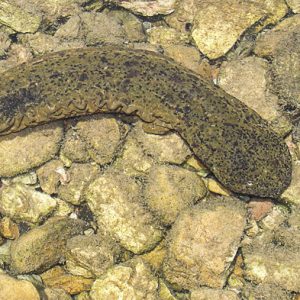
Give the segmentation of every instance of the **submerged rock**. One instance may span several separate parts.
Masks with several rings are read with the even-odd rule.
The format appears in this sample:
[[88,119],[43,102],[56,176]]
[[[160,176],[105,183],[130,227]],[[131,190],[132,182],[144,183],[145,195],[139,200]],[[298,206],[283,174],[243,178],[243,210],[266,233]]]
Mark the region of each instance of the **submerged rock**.
[[221,288],[225,285],[227,278],[230,273],[232,263],[237,252],[246,222],[245,214],[245,210],[241,202],[235,198],[227,197],[214,197],[195,206],[181,213],[172,228],[169,237],[169,248],[167,257],[164,262],[163,271],[166,280],[179,289],[197,289],[203,285],[215,288]]
[[73,236],[80,234],[87,227],[84,221],[60,217],[53,217],[47,221],[44,225],[35,228],[24,234],[18,239],[11,244],[11,269],[19,273],[27,273],[37,271],[42,271],[50,267],[58,262],[63,257],[67,240]]

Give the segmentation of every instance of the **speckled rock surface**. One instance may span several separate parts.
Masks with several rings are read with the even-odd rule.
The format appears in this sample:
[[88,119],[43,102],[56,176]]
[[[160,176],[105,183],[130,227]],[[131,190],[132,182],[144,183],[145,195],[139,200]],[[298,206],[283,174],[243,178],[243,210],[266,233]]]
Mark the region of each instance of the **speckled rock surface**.
[[165,225],[170,225],[175,221],[180,211],[192,205],[196,202],[204,197],[206,193],[206,188],[204,183],[199,176],[195,173],[176,166],[159,166],[151,168],[144,191],[145,201],[147,205],[160,219]]
[[291,8],[294,13],[299,13],[300,11],[300,2],[297,0],[288,0],[286,1],[289,7]]
[[218,80],[219,86],[223,88],[227,92],[240,100],[257,112],[266,120],[271,121],[279,116],[279,108],[277,100],[277,97],[267,92],[267,83],[268,61],[255,57],[246,57],[248,58],[223,63],[220,69]]
[[94,178],[100,173],[99,166],[95,165],[87,164],[82,164],[74,163],[67,171],[69,180],[64,185],[60,185],[58,192],[58,196],[62,199],[72,204],[77,205],[84,201],[83,194],[86,187],[90,181]]
[[119,299],[136,299],[155,300],[159,297],[157,293],[158,283],[157,279],[153,276],[149,267],[140,259],[133,259],[122,265],[118,265],[108,270],[107,273],[102,276],[94,282],[90,294],[91,300],[106,299],[116,300]]
[[22,280],[18,280],[13,277],[4,274],[0,274],[0,295],[1,299],[12,300],[40,300],[40,297],[38,292],[34,285],[28,281]]
[[86,199],[92,211],[97,219],[98,226],[109,233],[125,248],[137,254],[152,249],[162,238],[162,231],[150,213],[143,207],[140,199],[141,191],[140,185],[133,179],[127,176],[117,172],[107,172],[95,179],[89,186],[86,191]]
[[206,288],[199,288],[201,289],[193,290],[191,293],[191,300],[209,300],[213,299],[224,300],[236,300],[240,299],[236,293],[232,291],[230,291]]
[[87,150],[91,158],[100,165],[108,163],[112,160],[119,144],[120,143],[121,133],[118,122],[113,118],[106,118],[101,116],[85,120],[82,120],[77,123],[76,128],[80,137],[86,144],[88,149]]
[[49,300],[72,300],[71,296],[66,292],[62,289],[54,288],[45,288],[44,292]]
[[84,12],[69,19],[67,23],[60,27],[55,34],[55,36],[61,39],[70,41],[83,40],[86,45],[95,45],[100,42],[113,43],[121,43],[124,41],[128,41],[132,42],[137,41],[141,41],[145,39],[141,23],[135,16],[127,14],[125,16],[123,12],[111,12],[105,11],[101,13],[90,13]]
[[249,1],[246,6],[239,2],[227,0],[228,1],[216,1],[200,2],[197,6],[197,14],[195,15],[194,24],[192,31],[193,38],[200,51],[211,59],[219,58],[228,52],[245,30],[258,21],[264,16],[264,12],[260,7]]
[[37,223],[43,219],[46,216],[52,212],[56,207],[57,203],[55,199],[51,197],[47,194],[39,192],[32,188],[28,186],[21,184],[14,184],[12,185],[3,187],[0,191],[0,210],[2,214],[8,216],[14,220],[21,221],[25,221],[33,223]]
[[207,202],[203,202],[190,209],[183,212],[174,224],[169,236],[170,242],[167,259],[164,262],[163,270],[165,278],[179,289],[196,289],[203,285],[216,288],[221,288],[224,286],[231,269],[231,264],[237,251],[246,223],[244,206],[236,199],[228,197],[223,198],[212,198]]
[[24,32],[22,33],[30,32],[32,33],[37,31],[41,23],[41,17],[38,15],[34,15],[23,9],[10,1],[2,0],[0,4],[0,23],[1,23],[9,27],[18,32]]
[[256,283],[260,283],[277,285],[290,291],[299,292],[300,290],[299,274],[300,268],[300,260],[298,255],[300,248],[300,237],[299,230],[291,228],[285,228],[284,224],[273,231],[268,232],[263,235],[259,236],[248,246],[242,249],[244,258],[246,278]]
[[48,270],[42,274],[41,273],[41,277],[44,283],[47,287],[53,288],[57,288],[65,290],[68,294],[73,295],[79,294],[79,293],[90,290],[93,280],[91,279],[85,278],[81,276],[78,276],[67,273],[62,267],[58,266],[57,266]]
[[24,234],[18,239],[11,244],[11,267],[15,272],[22,273],[26,273],[44,270],[57,263],[63,255],[65,250],[66,241],[73,236],[80,234],[84,229],[86,225],[83,221],[59,217],[55,217],[48,220],[48,222],[41,226],[35,228]]
[[65,168],[62,161],[55,159],[48,162],[42,166],[37,170],[37,174],[39,181],[41,187],[43,191],[49,194],[53,194],[58,192],[58,187],[60,183],[61,177],[60,171]]
[[133,0],[109,0],[109,2],[111,2],[117,5],[121,6],[134,12],[135,13],[140,14],[144,16],[152,16],[162,14],[169,14],[173,12],[175,8],[175,5],[176,1],[174,0],[137,0],[139,1]]
[[68,240],[67,244],[66,261],[66,267],[68,271],[74,275],[77,275],[89,278],[98,277],[102,275],[107,269],[115,264],[120,253],[120,249],[117,244],[107,237],[98,233],[97,235],[85,236],[77,236],[72,238]]
[[[38,128],[24,130],[21,134],[13,134],[8,136],[0,137],[0,141],[1,145],[0,150],[0,176],[3,177],[14,176],[22,172],[26,172],[30,169],[38,166],[54,157],[59,148],[59,143],[61,140],[63,135],[63,131],[59,123],[52,123],[50,124],[44,125]],[[18,157],[18,160],[14,159]]]

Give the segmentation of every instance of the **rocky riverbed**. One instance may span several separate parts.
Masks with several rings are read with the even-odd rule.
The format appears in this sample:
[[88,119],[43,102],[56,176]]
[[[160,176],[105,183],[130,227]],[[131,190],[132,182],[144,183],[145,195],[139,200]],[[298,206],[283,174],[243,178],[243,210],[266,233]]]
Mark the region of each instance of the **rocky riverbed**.
[[100,47],[104,43],[122,44],[132,48],[146,49],[164,54],[220,87],[246,104],[268,121],[273,129],[286,140],[293,158],[293,175],[290,187],[277,199],[264,199],[235,194],[223,187],[205,166],[205,161],[198,161],[183,139],[174,132],[165,132],[161,135],[146,133],[143,122],[133,117],[112,115],[97,115],[54,122],[0,138],[0,299],[15,300],[104,300],[108,299],[139,300],[147,299],[182,300],[246,299],[251,300],[300,300],[300,141],[299,111],[300,103],[300,0],[203,1],[199,0],[104,1],[70,0],[0,0],[0,72],[45,53],[73,48]]

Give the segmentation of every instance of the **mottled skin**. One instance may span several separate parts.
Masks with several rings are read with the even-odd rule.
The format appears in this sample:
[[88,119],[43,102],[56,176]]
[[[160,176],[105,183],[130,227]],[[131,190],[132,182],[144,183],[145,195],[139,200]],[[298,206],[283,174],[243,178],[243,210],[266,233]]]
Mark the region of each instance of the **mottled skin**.
[[291,158],[285,143],[273,132],[268,128],[267,123],[254,112],[239,101],[218,88],[200,78],[195,74],[171,60],[155,53],[107,45],[100,48],[76,49],[46,55],[12,69],[1,75],[0,90],[0,134],[5,135],[32,126],[54,120],[99,112],[113,112],[137,115],[146,122],[177,131],[187,142],[196,155],[205,163],[223,184],[234,192],[265,197],[278,197],[289,184],[291,177]]

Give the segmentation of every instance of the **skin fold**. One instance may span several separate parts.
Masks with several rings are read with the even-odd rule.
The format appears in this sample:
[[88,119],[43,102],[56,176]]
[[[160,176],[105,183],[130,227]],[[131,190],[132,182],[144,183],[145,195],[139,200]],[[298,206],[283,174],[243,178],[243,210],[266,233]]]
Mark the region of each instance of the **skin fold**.
[[137,116],[150,126],[165,128],[176,131],[190,146],[197,157],[202,160],[224,186],[237,193],[276,198],[287,188],[291,179],[291,158],[286,144],[268,126],[267,122],[256,113],[241,102],[182,66],[163,56],[149,51],[128,49],[118,46],[105,45],[98,48],[74,49],[45,55],[34,60],[11,69],[1,75],[0,88],[0,135],[5,135],[54,120],[96,113],[118,113]]

